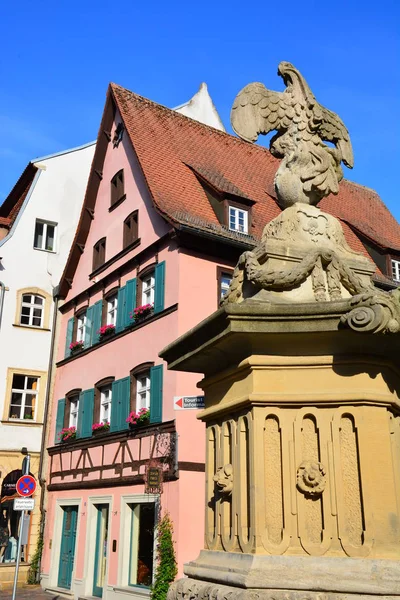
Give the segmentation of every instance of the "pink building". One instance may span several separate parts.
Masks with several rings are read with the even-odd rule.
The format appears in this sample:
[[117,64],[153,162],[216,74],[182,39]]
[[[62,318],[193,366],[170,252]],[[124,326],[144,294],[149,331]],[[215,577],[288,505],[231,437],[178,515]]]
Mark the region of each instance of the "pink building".
[[[58,589],[73,598],[102,597],[108,600],[148,596],[154,569],[155,525],[159,509],[172,515],[179,569],[199,552],[204,534],[204,430],[196,418],[197,410],[176,410],[179,397],[198,395],[196,375],[167,371],[157,352],[215,310],[241,251],[253,247],[261,235],[264,224],[279,213],[272,181],[279,162],[265,149],[245,142],[158,105],[115,85],[110,85],[79,226],[59,288],[59,297],[63,299],[60,340],[50,433],[47,516],[41,578],[44,589]],[[320,207],[342,219],[348,244],[372,257],[377,265],[377,280],[391,288],[400,259],[399,227],[375,193],[344,181],[338,199],[325,198]],[[162,494],[150,493],[145,484],[149,466],[163,470]],[[148,410],[149,422],[131,427],[126,421],[130,412]],[[135,309],[151,304],[151,309],[143,308],[135,319]],[[112,325],[108,332],[98,333],[104,325]],[[72,426],[73,438],[63,439]]]

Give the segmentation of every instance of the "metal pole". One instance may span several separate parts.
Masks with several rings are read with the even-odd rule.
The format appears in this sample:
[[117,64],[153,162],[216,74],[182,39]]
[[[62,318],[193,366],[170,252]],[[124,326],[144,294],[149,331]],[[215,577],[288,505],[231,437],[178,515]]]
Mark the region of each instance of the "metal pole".
[[[26,511],[21,511],[20,521],[19,526],[19,535],[17,553],[15,571],[13,587],[12,596],[12,600],[15,600],[16,596],[19,569],[20,563],[22,543],[23,535],[23,531],[25,519],[25,515]],[[22,465],[22,475],[29,474],[30,468],[30,456],[28,453],[23,460]]]

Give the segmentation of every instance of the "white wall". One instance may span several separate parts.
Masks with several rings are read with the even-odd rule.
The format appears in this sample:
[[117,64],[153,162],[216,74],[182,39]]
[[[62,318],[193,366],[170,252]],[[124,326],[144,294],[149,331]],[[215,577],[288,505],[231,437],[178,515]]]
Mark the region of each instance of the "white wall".
[[[8,289],[5,293],[3,312],[0,331],[0,420],[3,416],[7,381],[7,368],[13,368],[42,371],[47,371],[48,367],[51,338],[51,331],[43,331],[14,326],[16,309],[17,290],[29,287],[38,287],[53,296],[53,290],[58,284],[66,262],[79,218],[95,145],[91,145],[42,159],[33,163],[40,167],[26,200],[11,231],[7,237],[0,241],[0,279]],[[40,450],[41,428],[20,423],[11,426],[0,423],[0,450],[20,450],[23,445],[35,452]],[[54,253],[33,249],[35,222],[37,218],[57,223],[56,249]],[[53,309],[52,299],[49,326],[52,327]]]

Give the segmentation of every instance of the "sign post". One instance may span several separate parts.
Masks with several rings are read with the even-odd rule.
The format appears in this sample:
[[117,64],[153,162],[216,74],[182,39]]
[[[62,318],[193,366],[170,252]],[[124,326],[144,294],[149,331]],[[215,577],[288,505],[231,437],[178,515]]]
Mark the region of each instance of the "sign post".
[[[22,475],[17,482],[16,487],[17,493],[25,499],[30,500],[29,496],[30,496],[36,491],[36,480],[29,474],[30,466],[30,456],[28,453],[23,460],[22,467]],[[26,516],[25,507],[17,508],[18,504],[16,506],[17,498],[14,502],[14,509],[22,511],[20,516],[18,544],[15,569],[14,581],[12,595],[12,600],[15,600],[17,587],[19,567],[20,563],[22,543],[24,531],[25,514]],[[31,503],[35,501],[32,499]]]

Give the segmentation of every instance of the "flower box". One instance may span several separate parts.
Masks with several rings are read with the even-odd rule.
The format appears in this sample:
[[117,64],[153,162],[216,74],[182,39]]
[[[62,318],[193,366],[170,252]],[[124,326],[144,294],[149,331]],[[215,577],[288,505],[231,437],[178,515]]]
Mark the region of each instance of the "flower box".
[[100,328],[97,332],[99,336],[99,341],[104,341],[102,340],[106,339],[115,334],[115,326],[111,324],[107,325],[105,325]]
[[145,304],[147,305],[140,306],[135,308],[130,314],[130,318],[133,324],[141,321],[143,320],[152,314],[153,314],[154,308],[152,304]]
[[82,341],[75,341],[77,342],[72,342],[69,347],[70,349],[71,355],[73,355],[83,350],[84,346],[84,342]]
[[102,434],[108,432],[110,428],[110,423],[108,422],[104,422],[106,423],[96,423],[92,425],[92,435],[94,436]]
[[76,439],[76,427],[73,426],[68,428],[63,428],[60,433],[59,436],[60,441],[64,443]]
[[133,411],[130,413],[126,421],[129,425],[129,429],[134,429],[138,427],[148,425],[150,422],[150,410],[145,408],[141,408],[137,413]]

